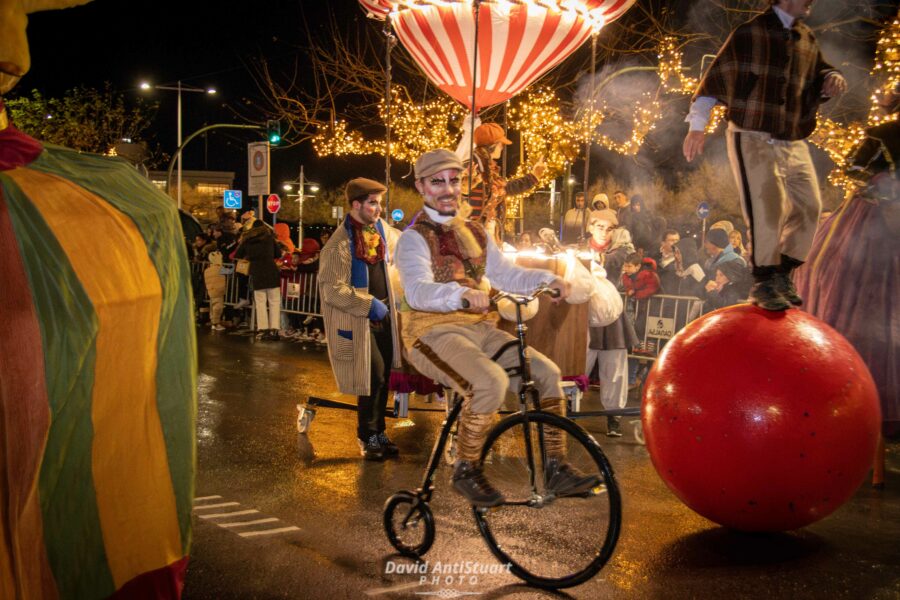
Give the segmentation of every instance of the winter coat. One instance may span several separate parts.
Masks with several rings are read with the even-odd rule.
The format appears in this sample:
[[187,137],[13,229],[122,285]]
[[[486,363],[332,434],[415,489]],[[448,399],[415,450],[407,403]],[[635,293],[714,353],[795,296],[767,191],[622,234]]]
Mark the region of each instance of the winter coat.
[[242,241],[235,254],[235,258],[244,258],[250,261],[250,268],[249,273],[254,290],[261,290],[279,287],[280,283],[279,270],[275,263],[275,259],[281,256],[270,229],[263,225],[254,227],[244,234]]
[[731,244],[728,244],[718,256],[714,258],[710,258],[706,263],[704,269],[709,279],[714,279],[719,265],[732,261],[740,261],[740,263],[746,266],[746,264],[743,259],[735,252]]
[[712,310],[746,302],[748,295],[747,290],[742,290],[739,284],[729,282],[718,292],[706,292],[706,310]]
[[[338,388],[341,393],[359,396],[369,395],[371,375],[370,321],[368,317],[373,298],[368,292],[368,271],[363,261],[359,261],[355,270],[351,236],[346,225],[337,228],[321,252],[318,280],[322,314],[324,319],[329,358]],[[399,232],[380,218],[377,226],[387,243],[385,259],[393,352],[393,369],[401,366],[401,349],[399,344],[397,303],[399,297],[394,290],[395,271],[392,261]]]
[[607,279],[615,285],[620,291],[622,288],[622,283],[621,279],[623,266],[627,257],[633,250],[629,251],[628,247],[621,246],[605,253],[603,262],[603,266],[607,273]]
[[204,278],[207,291],[210,298],[220,297],[224,297],[226,290],[226,277],[221,273],[222,267],[222,255],[218,252],[212,252],[209,256],[210,264],[204,271]]
[[640,300],[654,295],[659,293],[661,285],[660,280],[656,273],[656,263],[651,257],[643,258],[641,270],[631,276],[624,274],[622,276],[622,284],[624,292],[633,291],[633,298]]

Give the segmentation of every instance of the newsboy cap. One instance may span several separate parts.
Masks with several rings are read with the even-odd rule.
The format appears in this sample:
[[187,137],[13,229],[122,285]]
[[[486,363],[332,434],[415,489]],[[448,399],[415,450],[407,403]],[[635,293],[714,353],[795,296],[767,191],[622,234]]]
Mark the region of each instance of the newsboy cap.
[[707,232],[706,241],[719,248],[725,248],[729,243],[728,234],[722,229],[711,229]]
[[592,225],[595,220],[606,220],[614,227],[618,227],[618,221],[616,213],[610,209],[604,209],[591,211],[590,216],[590,222]]
[[499,125],[495,123],[485,123],[476,128],[474,134],[474,142],[476,146],[485,146],[492,145],[498,142],[508,145],[512,143],[505,135],[503,128]]
[[346,185],[345,190],[346,202],[351,203],[355,200],[364,200],[371,194],[382,194],[386,192],[387,188],[379,182],[365,178],[356,178],[349,181]]
[[447,169],[457,169],[461,171],[464,168],[461,160],[456,154],[446,149],[438,149],[423,153],[415,163],[414,170],[416,179],[426,177]]

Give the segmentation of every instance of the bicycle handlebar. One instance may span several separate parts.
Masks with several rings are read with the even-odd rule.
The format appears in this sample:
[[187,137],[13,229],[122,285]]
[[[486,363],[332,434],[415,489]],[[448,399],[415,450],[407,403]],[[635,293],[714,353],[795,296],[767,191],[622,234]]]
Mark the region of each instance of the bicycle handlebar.
[[[524,305],[529,303],[544,294],[548,294],[552,297],[556,298],[560,296],[560,290],[544,285],[536,289],[531,295],[515,294],[501,291],[490,298],[490,303],[496,305],[502,299],[506,298],[519,305]],[[470,304],[464,297],[462,300],[462,309],[469,308]]]

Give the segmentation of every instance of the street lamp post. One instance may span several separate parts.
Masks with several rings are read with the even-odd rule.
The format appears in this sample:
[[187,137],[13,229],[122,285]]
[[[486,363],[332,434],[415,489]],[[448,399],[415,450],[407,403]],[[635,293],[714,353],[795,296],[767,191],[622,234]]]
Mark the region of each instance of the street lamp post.
[[[147,82],[142,82],[139,87],[143,90],[155,89],[177,92],[177,149],[180,149],[182,145],[182,92],[205,93],[209,95],[217,94],[215,88],[202,88],[183,85],[179,79],[175,86],[159,85],[154,85]],[[180,210],[182,207],[182,169],[181,154],[179,151],[176,158],[177,162],[177,205]]]
[[[284,182],[283,189],[289,193],[295,183],[298,187],[297,200],[299,204],[298,211],[298,247],[302,246],[303,234],[303,203],[305,198],[313,198],[315,193],[320,189],[317,183],[306,180],[303,165],[301,165],[298,180],[294,181]],[[306,187],[313,193],[311,194],[306,194]],[[294,194],[287,194],[290,196]]]

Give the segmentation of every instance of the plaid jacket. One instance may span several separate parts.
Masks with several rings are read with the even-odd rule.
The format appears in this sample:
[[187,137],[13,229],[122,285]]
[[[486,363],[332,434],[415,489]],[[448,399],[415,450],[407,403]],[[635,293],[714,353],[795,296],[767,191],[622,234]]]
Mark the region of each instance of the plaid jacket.
[[694,97],[708,96],[727,106],[727,119],[740,128],[770,133],[776,139],[795,140],[806,138],[815,129],[817,108],[821,101],[821,90],[826,76],[836,70],[824,61],[813,32],[803,22],[796,22],[791,29],[785,29],[777,14],[771,9],[743,24],[733,31],[700,83]]

